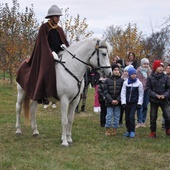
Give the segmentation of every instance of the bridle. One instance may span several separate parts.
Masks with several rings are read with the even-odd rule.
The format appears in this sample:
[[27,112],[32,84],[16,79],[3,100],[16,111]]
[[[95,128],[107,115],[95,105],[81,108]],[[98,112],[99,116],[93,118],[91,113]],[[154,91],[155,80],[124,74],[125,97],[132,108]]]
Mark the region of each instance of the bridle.
[[100,70],[102,68],[112,68],[109,66],[100,66],[99,52],[100,47],[101,48],[103,48],[107,49],[107,46],[99,46],[99,42],[100,42],[98,39],[95,47],[95,49],[91,55],[89,59],[89,60],[93,57],[96,52],[97,54],[97,63],[98,67],[95,69]]

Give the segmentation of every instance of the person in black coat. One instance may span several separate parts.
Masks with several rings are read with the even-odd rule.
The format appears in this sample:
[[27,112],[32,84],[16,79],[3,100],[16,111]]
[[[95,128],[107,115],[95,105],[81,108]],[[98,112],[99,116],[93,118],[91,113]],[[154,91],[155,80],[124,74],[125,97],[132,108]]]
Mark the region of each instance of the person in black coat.
[[150,105],[150,127],[151,133],[150,131],[149,137],[154,138],[156,137],[156,132],[157,124],[156,124],[158,113],[158,108],[160,107],[163,113],[163,116],[165,120],[165,123],[166,135],[170,136],[170,113],[168,107],[169,109],[169,103],[168,99],[170,95],[170,80],[167,75],[163,72],[164,68],[164,65],[162,61],[160,60],[155,60],[153,63],[153,70],[151,74],[147,79],[146,85],[146,89],[148,93],[149,97]]
[[[116,135],[117,133],[117,129],[119,124],[120,112],[121,101],[120,98],[121,89],[124,81],[124,79],[122,79],[120,73],[120,69],[118,65],[116,64],[112,64],[112,75],[109,79],[108,77],[104,83],[104,92],[105,102],[107,109],[106,121],[105,128],[106,126],[106,131],[105,135],[109,136],[112,135]],[[111,128],[113,128],[113,130],[111,133]]]
[[129,65],[133,65],[136,70],[139,66],[138,63],[138,60],[136,58],[135,53],[131,52],[128,54],[128,61]]

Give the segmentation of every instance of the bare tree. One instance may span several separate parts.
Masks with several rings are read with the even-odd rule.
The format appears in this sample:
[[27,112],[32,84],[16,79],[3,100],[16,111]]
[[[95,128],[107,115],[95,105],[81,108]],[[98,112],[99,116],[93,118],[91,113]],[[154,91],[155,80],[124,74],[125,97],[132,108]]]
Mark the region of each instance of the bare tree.
[[155,59],[166,59],[164,58],[166,53],[166,48],[169,44],[169,38],[170,32],[169,28],[165,27],[166,28],[161,29],[161,31],[154,33],[152,33],[149,37],[145,39],[145,49],[147,49],[148,53],[149,57],[150,55],[150,60],[153,61]]

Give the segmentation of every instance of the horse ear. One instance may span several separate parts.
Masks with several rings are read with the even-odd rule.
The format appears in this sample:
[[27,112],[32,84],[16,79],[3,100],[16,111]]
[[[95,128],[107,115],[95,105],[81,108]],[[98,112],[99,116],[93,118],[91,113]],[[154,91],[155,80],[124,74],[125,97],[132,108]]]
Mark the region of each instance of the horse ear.
[[104,45],[107,39],[107,37],[105,37],[101,40],[100,44],[101,42],[101,45]]
[[113,47],[106,41],[107,39],[107,37],[104,37],[100,42],[101,47],[102,45],[107,46],[107,49],[110,56],[113,49]]

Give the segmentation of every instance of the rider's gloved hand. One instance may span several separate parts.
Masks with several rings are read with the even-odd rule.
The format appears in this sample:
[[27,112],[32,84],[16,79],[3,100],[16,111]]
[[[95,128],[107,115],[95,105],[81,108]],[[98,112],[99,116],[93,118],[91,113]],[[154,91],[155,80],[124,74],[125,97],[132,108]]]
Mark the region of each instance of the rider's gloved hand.
[[58,54],[55,54],[57,53],[53,51],[52,53],[55,60],[58,60],[59,59]]
[[65,44],[61,44],[60,48],[61,47],[63,49],[67,49],[67,48]]

